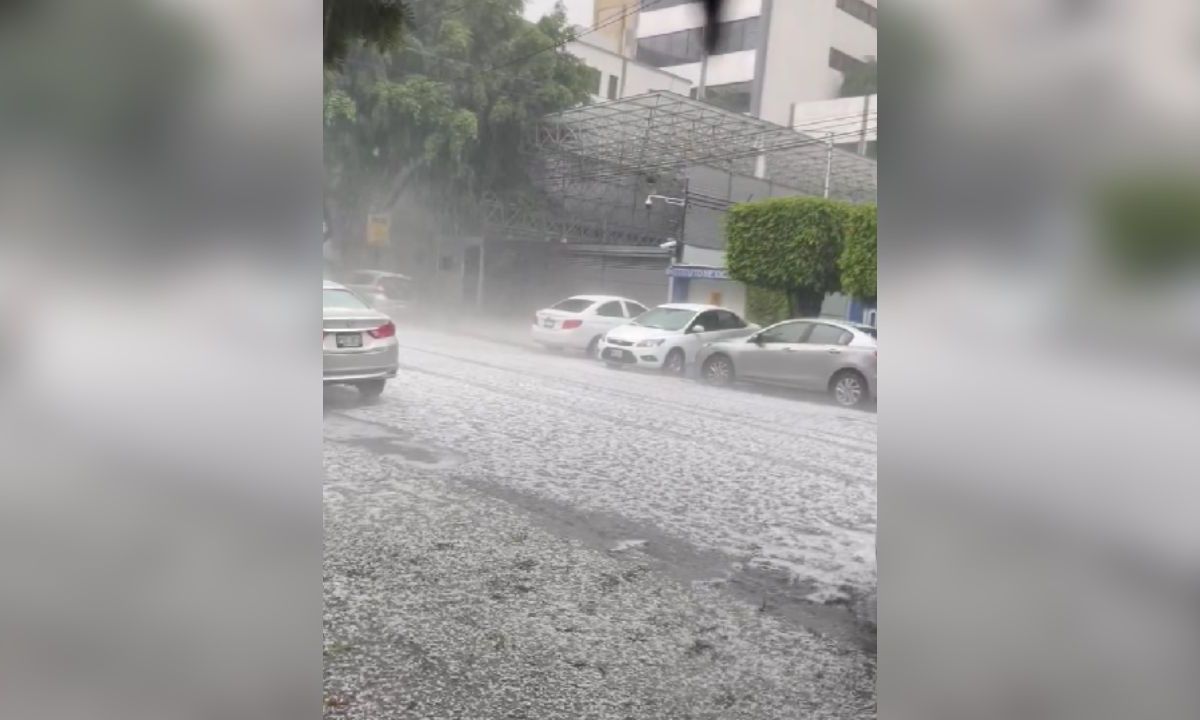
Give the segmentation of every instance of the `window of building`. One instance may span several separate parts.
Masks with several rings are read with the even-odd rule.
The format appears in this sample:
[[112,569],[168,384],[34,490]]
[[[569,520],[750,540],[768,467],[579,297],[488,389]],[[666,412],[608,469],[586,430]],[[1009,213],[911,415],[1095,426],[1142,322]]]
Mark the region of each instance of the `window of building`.
[[[703,28],[693,28],[638,39],[636,60],[657,67],[667,67],[701,61],[704,55]],[[759,40],[759,17],[753,17],[720,24],[720,33],[714,54],[721,54],[757,48]]]
[[838,8],[860,20],[872,27],[877,28],[877,8],[863,0],[836,0],[836,4]]
[[836,48],[831,47],[829,54],[829,67],[844,73],[866,66],[865,62]]
[[709,86],[705,88],[705,101],[709,103],[730,111],[742,113],[749,112],[751,108],[752,83],[748,81],[721,85]]
[[648,12],[667,8],[680,5],[691,4],[699,4],[701,0],[649,0],[643,4],[642,12]]
[[608,99],[612,100],[617,98],[618,86],[619,81],[617,75],[610,75],[608,80],[607,95]]

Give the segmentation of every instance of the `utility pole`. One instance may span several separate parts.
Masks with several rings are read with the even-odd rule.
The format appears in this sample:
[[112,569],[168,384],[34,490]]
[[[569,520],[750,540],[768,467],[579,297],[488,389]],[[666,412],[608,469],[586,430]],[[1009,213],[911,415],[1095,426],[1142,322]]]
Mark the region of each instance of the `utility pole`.
[[824,196],[827,200],[830,194],[831,179],[834,149],[834,133],[830,130],[827,134],[827,149],[826,166],[824,182]]
[[859,145],[858,146],[858,154],[865,157],[867,149],[867,143],[868,123],[870,107],[870,93],[863,97],[863,106]]

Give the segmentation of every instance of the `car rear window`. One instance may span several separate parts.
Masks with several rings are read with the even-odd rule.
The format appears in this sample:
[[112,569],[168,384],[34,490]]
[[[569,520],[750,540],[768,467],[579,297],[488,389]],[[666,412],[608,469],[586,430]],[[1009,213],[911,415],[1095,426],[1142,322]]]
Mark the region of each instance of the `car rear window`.
[[551,309],[567,312],[576,313],[581,312],[592,305],[594,301],[583,299],[575,298],[571,298],[562,301],[554,305]]
[[872,326],[862,325],[855,325],[856,329],[872,337],[877,339],[877,328]]
[[323,308],[370,309],[359,298],[349,291],[332,289],[325,289],[323,292]]

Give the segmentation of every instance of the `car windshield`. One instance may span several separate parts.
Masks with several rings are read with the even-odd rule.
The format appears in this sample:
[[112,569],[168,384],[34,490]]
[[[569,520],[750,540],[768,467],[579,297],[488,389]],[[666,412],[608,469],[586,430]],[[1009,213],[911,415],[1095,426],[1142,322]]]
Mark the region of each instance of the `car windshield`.
[[577,313],[586,309],[592,305],[593,301],[585,299],[575,298],[571,298],[562,301],[554,305],[551,309],[566,312]]
[[334,289],[325,289],[323,292],[323,308],[352,309],[360,309],[364,310],[369,309],[359,298],[349,291]]
[[632,324],[650,328],[674,331],[682,330],[695,315],[695,311],[677,308],[671,308],[659,307],[642,314],[632,321]]

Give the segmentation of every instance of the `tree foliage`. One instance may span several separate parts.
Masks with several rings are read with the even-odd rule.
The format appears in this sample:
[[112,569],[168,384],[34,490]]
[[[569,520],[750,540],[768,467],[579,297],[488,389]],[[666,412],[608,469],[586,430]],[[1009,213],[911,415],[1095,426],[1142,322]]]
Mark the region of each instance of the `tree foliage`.
[[410,16],[408,8],[403,0],[323,0],[324,25],[323,59],[326,68],[341,61],[353,47],[360,43],[381,50],[392,48],[399,42]]
[[1110,259],[1126,275],[1140,279],[1194,271],[1200,264],[1200,179],[1194,176],[1175,176],[1167,175],[1130,178],[1104,187],[1097,195],[1096,214],[1104,249]]
[[514,194],[528,185],[521,145],[530,125],[541,117],[586,101],[591,91],[587,66],[557,47],[568,39],[565,15],[561,8],[534,24],[521,17],[522,0],[459,0],[458,4],[424,3],[411,5],[409,30],[397,47],[387,51],[359,47],[326,76],[325,99],[326,197],[352,222],[363,222],[367,212],[389,211],[404,193],[422,193],[424,203],[468,209],[482,193]]
[[786,197],[735,205],[726,216],[726,263],[731,277],[747,284],[787,292],[790,312],[794,315],[818,315],[825,295],[840,289],[838,261],[843,247],[844,217],[848,206],[841,202],[809,197]]
[[844,217],[844,245],[839,261],[842,291],[860,299],[873,302],[877,296],[877,207],[873,205],[855,205],[847,208]]

